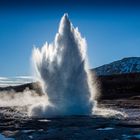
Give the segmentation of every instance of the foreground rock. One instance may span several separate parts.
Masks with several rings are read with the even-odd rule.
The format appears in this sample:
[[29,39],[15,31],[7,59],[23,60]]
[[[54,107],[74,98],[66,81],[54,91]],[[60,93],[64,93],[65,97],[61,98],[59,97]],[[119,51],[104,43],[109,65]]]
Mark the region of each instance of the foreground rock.
[[129,139],[130,140],[138,140],[140,135],[140,120],[138,120],[134,118],[126,118],[118,119],[114,117],[108,118],[95,115],[91,116],[67,116],[51,118],[42,118],[38,119],[34,118],[29,118],[26,116],[24,116],[19,113],[14,114],[14,109],[6,108],[0,108],[0,133],[6,137],[10,138],[14,138],[16,140],[112,140],[116,139],[123,140]]

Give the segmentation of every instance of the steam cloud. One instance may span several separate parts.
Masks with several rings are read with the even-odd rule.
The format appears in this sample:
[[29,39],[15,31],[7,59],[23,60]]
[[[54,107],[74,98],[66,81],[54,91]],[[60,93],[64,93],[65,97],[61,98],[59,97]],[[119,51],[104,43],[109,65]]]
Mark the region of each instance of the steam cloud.
[[[34,117],[54,117],[60,115],[89,115],[93,113],[102,116],[107,117],[114,116],[123,117],[127,115],[123,112],[120,112],[115,110],[103,108],[99,108],[94,99],[95,95],[97,96],[96,78],[93,81],[93,75],[90,74],[86,53],[86,39],[82,38],[77,28],[75,29],[68,19],[68,15],[65,13],[61,20],[59,27],[58,33],[56,34],[54,42],[51,44],[46,44],[40,49],[34,47],[33,54],[33,62],[35,71],[37,75],[38,80],[41,82],[43,91],[44,91],[44,95],[40,96],[33,90],[25,89],[22,93],[18,92],[18,93],[13,90],[7,91],[0,91],[0,107],[13,107],[18,111],[22,113],[21,116],[23,116],[23,114]],[[1,83],[0,84],[5,86],[7,83],[9,84],[9,79],[0,76]],[[30,79],[27,77],[19,77],[21,78]],[[6,84],[3,84],[3,81],[6,81]],[[3,113],[7,113],[5,110]],[[15,115],[18,113],[15,111]],[[12,113],[13,118],[15,116]],[[23,108],[26,107],[26,110]],[[10,83],[14,82],[12,81]]]
[[91,84],[92,84],[92,80],[90,75],[89,68],[87,62],[86,49],[87,45],[86,44],[86,39],[82,38],[78,30],[78,28],[74,28],[72,24],[69,20],[67,14],[64,14],[60,22],[58,33],[56,35],[53,43],[51,44],[46,43],[41,49],[34,48],[33,53],[33,61],[34,65],[37,75],[38,79],[42,82],[42,87],[44,91],[48,98],[49,105],[43,107],[42,104],[35,106],[31,109],[31,115],[34,116],[42,115],[45,116],[70,115],[87,115],[91,114],[94,105],[93,98],[94,95]]
[[22,92],[16,92],[13,90],[5,91],[1,91],[0,94],[0,107],[21,107],[28,106],[28,107],[33,105],[37,103],[46,102],[47,100],[46,96],[45,95],[43,96],[39,96],[34,90],[30,90],[27,88]]

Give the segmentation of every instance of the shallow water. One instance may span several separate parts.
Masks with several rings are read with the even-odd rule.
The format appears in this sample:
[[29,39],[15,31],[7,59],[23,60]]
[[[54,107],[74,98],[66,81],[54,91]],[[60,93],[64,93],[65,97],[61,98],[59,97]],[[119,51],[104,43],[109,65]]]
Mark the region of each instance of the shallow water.
[[6,138],[4,135],[0,134],[0,140],[14,140],[14,138]]

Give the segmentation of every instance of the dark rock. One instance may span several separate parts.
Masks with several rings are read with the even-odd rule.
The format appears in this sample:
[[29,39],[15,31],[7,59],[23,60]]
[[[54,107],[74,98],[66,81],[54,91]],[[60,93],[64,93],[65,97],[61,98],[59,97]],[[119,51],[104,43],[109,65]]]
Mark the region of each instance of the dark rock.
[[129,99],[127,98],[136,99],[133,97],[140,96],[140,73],[131,73],[129,74],[124,74],[114,75],[102,76],[98,76],[98,79],[100,82],[99,81],[100,85],[100,89],[101,93],[99,98],[97,99],[111,99],[109,100],[116,99]]

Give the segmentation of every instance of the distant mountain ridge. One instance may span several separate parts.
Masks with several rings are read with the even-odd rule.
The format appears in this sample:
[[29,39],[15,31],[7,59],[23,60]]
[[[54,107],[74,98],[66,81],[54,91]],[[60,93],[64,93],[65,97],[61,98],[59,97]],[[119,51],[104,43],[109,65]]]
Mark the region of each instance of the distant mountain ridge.
[[14,86],[19,85],[25,84],[28,83],[35,82],[35,79],[33,77],[29,76],[16,76],[14,77],[0,77],[0,87]]
[[124,58],[120,60],[112,62],[113,63],[103,65],[103,66],[98,67],[94,69],[91,69],[95,71],[97,75],[111,75],[118,74],[133,73],[140,73],[140,57],[126,57],[128,58]]

